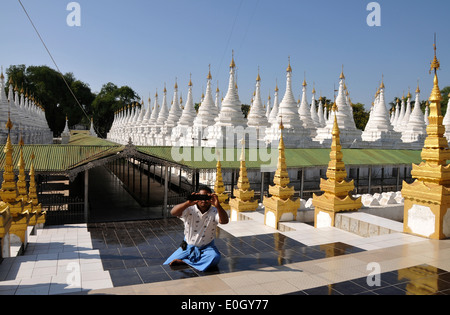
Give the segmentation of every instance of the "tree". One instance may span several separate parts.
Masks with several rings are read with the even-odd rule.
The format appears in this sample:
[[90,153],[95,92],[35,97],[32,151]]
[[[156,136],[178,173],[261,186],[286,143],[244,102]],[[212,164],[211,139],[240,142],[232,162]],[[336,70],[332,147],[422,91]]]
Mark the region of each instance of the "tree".
[[114,120],[114,113],[117,111],[135,103],[139,103],[140,98],[133,89],[127,86],[119,87],[110,82],[103,85],[101,90],[92,103],[92,107],[94,123],[99,136],[105,138],[111,127]]
[[354,120],[357,128],[361,130],[364,130],[366,126],[369,119],[370,113],[365,110],[365,105],[360,103],[355,103],[357,104],[352,104],[353,110]]
[[83,111],[78,104],[67,86],[68,84],[78,101],[85,107],[84,110],[90,113],[90,107],[95,96],[91,91],[88,84],[76,79],[73,73],[65,73],[62,78],[60,73],[46,66],[29,66],[28,68],[24,65],[12,65],[6,71],[9,80],[11,79],[14,85],[23,90],[27,95],[32,96],[44,107],[47,120],[50,128],[56,136],[60,135],[64,129],[66,117],[69,117],[69,125],[73,126],[87,120]]

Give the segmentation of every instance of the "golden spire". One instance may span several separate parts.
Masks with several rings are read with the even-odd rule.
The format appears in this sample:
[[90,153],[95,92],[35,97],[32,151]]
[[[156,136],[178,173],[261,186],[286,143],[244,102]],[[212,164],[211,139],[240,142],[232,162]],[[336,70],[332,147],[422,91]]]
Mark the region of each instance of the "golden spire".
[[265,207],[265,224],[274,228],[277,229],[280,221],[282,220],[286,220],[286,216],[290,217],[295,221],[297,217],[297,211],[300,207],[300,199],[293,198],[295,193],[294,187],[288,186],[290,182],[289,175],[287,169],[284,138],[283,134],[284,126],[281,117],[280,126],[280,137],[278,163],[276,172],[273,181],[275,185],[269,187],[270,198],[264,197],[263,203]]
[[292,72],[292,69],[290,61],[290,56],[288,57],[289,61],[288,67],[286,71],[288,72]]
[[382,75],[382,80],[380,85],[380,89],[385,89],[384,80],[384,75]]
[[207,78],[208,80],[212,80],[211,69],[211,65],[209,65],[209,72]]
[[23,149],[24,143],[22,135],[19,142],[20,148],[20,157],[18,165],[19,167],[19,174],[17,184],[19,197],[23,197],[25,201],[28,200],[27,185],[26,180],[25,167],[25,163],[23,155]]
[[192,74],[190,74],[190,80],[188,86],[191,87],[193,86],[192,79]]
[[11,141],[10,132],[13,126],[13,125],[9,117],[6,126],[8,129],[8,134],[7,141],[6,145],[4,149],[5,157],[5,166],[3,176],[4,181],[3,182],[0,192],[1,199],[6,203],[12,203],[16,202],[17,194],[17,188],[15,180],[14,168],[13,159],[13,147]]
[[259,82],[261,81],[260,72],[259,66],[258,68],[258,73],[256,81]]
[[344,70],[344,65],[342,65],[342,71],[340,77],[341,80],[345,79]]
[[[448,142],[444,136],[445,128],[443,125],[443,117],[441,113],[441,105],[442,97],[438,83],[437,71],[441,67],[436,55],[436,42],[434,45],[434,58],[431,64],[431,70],[434,70],[434,85],[429,100],[430,103],[429,108],[430,111],[429,116],[429,124],[427,128],[427,132],[428,136],[425,142],[421,158],[431,165],[436,166],[440,165],[444,166],[447,165],[447,160],[450,160],[450,151],[448,147]],[[428,175],[427,177],[434,177],[433,181],[437,181],[442,185],[443,181],[450,183],[450,173],[448,179],[444,179],[448,175],[443,172],[436,172],[432,176]],[[415,173],[420,179],[422,175]]]
[[332,143],[330,157],[330,161],[327,173],[327,177],[332,180],[339,182],[343,181],[347,177],[347,173],[346,171],[344,162],[342,161],[343,157],[342,149],[340,141],[340,131],[339,129],[336,114],[334,120],[334,124],[332,132]]
[[229,199],[229,195],[225,193],[225,189],[223,181],[222,167],[220,158],[220,154],[221,153],[217,152],[218,157],[216,178],[214,189],[214,191],[218,197],[221,205],[224,210],[230,210],[230,207],[227,200]]
[[250,185],[247,173],[246,163],[245,152],[245,139],[242,139],[241,144],[242,142],[242,148],[240,160],[240,174],[237,186],[239,190],[246,191],[250,190]]
[[236,69],[236,65],[234,59],[234,49],[232,52],[232,60],[230,66],[230,68],[234,69],[235,67]]
[[416,92],[418,94],[421,92],[419,86],[419,79],[418,82]]
[[29,200],[31,201],[34,206],[38,205],[38,198],[36,185],[35,176],[35,169],[34,164],[35,156],[34,151],[31,156],[31,160],[29,176],[30,176],[29,193]]
[[279,128],[280,130],[280,140],[278,150],[279,150],[278,163],[276,172],[274,178],[274,184],[275,184],[283,188],[288,187],[286,186],[290,183],[290,179],[287,171],[287,167],[285,153],[285,145],[283,132],[285,128],[283,123],[281,119]]
[[245,139],[242,139],[242,149],[240,161],[240,170],[239,179],[237,185],[237,189],[234,190],[234,194],[236,198],[230,200],[229,204],[231,211],[231,220],[235,221],[239,220],[238,212],[256,211],[258,207],[258,201],[254,199],[254,191],[250,189],[250,185],[248,177],[245,159]]

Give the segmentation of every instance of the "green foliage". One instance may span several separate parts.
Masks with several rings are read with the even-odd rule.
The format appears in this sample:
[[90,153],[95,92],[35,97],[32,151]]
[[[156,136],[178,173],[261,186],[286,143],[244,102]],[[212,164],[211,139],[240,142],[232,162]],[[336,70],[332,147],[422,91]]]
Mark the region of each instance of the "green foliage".
[[119,110],[124,108],[132,104],[139,102],[140,98],[130,87],[126,86],[119,87],[110,82],[102,86],[101,90],[92,103],[94,124],[100,137],[106,137],[106,135],[109,131],[114,120],[114,113]]
[[366,126],[369,119],[370,113],[365,110],[365,105],[360,103],[355,103],[357,104],[352,104],[353,110],[354,120],[357,128],[361,130],[364,130]]
[[[85,116],[83,111],[77,103],[61,76],[58,72],[46,66],[29,66],[28,68],[24,65],[10,66],[6,71],[8,81],[11,79],[14,85],[19,89],[23,89],[25,93],[33,97],[44,107],[48,123],[55,136],[61,134],[65,126],[65,118],[69,116],[69,125],[73,126],[82,122]],[[75,96],[88,114],[91,112],[91,104],[95,97],[91,91],[89,85],[76,79],[73,73],[65,73],[64,78],[72,90]]]
[[242,104],[242,111],[246,119],[248,117],[250,110],[250,105]]

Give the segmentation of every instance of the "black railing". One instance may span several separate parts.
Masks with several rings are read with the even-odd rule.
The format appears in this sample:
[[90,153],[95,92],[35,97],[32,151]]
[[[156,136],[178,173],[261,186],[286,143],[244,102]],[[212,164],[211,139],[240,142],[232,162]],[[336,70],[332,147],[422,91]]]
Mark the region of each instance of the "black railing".
[[84,200],[76,197],[68,197],[61,195],[54,194],[56,195],[41,195],[42,208],[46,213],[46,226],[56,225],[71,224],[86,223],[84,211]]

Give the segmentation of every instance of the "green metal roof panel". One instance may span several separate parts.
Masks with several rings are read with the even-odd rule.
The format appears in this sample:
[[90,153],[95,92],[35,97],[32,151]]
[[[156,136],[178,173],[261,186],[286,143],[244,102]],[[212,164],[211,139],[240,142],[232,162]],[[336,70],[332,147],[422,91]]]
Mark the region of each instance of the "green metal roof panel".
[[[193,169],[215,169],[217,164],[216,151],[214,148],[183,148],[161,147],[136,147],[139,152],[164,160],[180,164]],[[417,164],[421,162],[421,151],[407,150],[353,149],[343,149],[344,163],[349,166],[368,165],[402,165]],[[326,167],[330,160],[330,149],[285,149],[287,168],[293,168]],[[250,169],[255,168],[260,168],[265,165],[276,165],[278,158],[278,149],[257,151],[253,149],[246,149],[246,166]],[[222,168],[239,168],[239,162],[241,153],[241,149],[221,149],[221,158]]]
[[[23,149],[24,155],[24,161],[28,172],[31,164],[31,156],[34,152],[36,159],[35,157],[34,165],[37,172],[65,172],[79,165],[114,154],[123,150],[123,147],[101,146],[83,146],[61,145],[25,145]],[[13,161],[16,169],[20,158],[18,145],[14,145]],[[5,159],[4,146],[0,146],[0,169],[3,170],[4,168]]]

